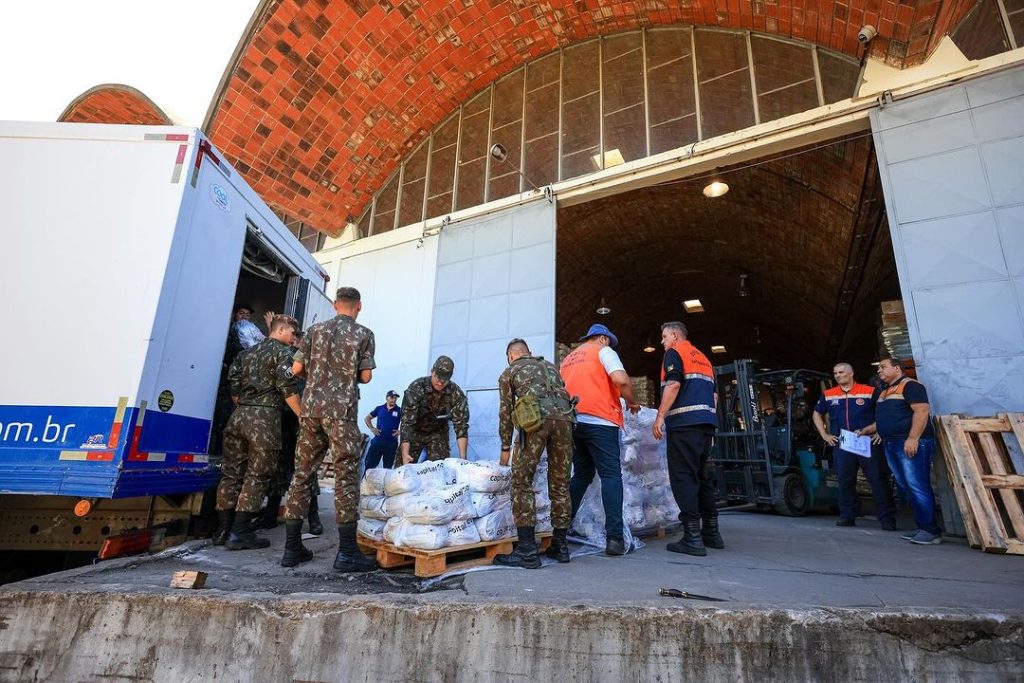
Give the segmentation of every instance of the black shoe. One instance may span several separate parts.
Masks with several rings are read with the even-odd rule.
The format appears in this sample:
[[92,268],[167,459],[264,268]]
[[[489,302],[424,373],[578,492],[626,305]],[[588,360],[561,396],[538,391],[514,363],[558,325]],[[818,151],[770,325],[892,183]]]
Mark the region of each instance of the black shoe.
[[608,536],[606,542],[606,555],[613,556],[622,556],[626,554],[626,548],[622,537]]
[[281,497],[268,497],[267,505],[254,521],[254,528],[259,529],[275,529],[278,525],[278,513],[281,502]]
[[232,529],[225,547],[229,550],[243,550],[267,548],[271,545],[269,540],[257,536],[252,525],[253,512],[236,512]]
[[286,520],[285,524],[286,530],[286,538],[284,554],[281,561],[281,566],[286,567],[293,567],[301,563],[309,561],[313,558],[313,553],[302,544],[302,520]]
[[890,520],[881,520],[880,525],[882,530],[889,531],[897,531],[898,529],[895,520],[888,519]]
[[856,526],[855,519],[849,519],[840,517],[836,522],[836,527],[852,527]]
[[218,511],[218,517],[219,521],[218,526],[212,538],[212,544],[215,546],[223,546],[227,541],[233,524],[235,511],[233,509]]
[[370,571],[378,568],[376,560],[363,554],[356,541],[356,523],[339,524],[339,548],[333,566],[335,570],[342,572],[359,572]]
[[545,553],[549,557],[555,559],[560,563],[567,563],[571,561],[567,538],[567,529],[561,529],[553,528],[552,543]]
[[697,556],[705,556],[707,552],[701,536],[700,524],[699,520],[683,521],[684,534],[682,538],[673,543],[669,543],[665,548],[669,551]]
[[724,540],[720,533],[717,515],[712,518],[704,518],[702,523],[701,534],[704,545],[708,548],[721,549],[725,548]]
[[531,526],[517,528],[518,539],[512,553],[496,555],[493,560],[493,564],[505,566],[510,566],[534,569],[541,567],[541,562],[538,556],[538,549],[535,537],[535,527]]
[[309,533],[315,536],[319,536],[323,534],[324,528],[319,516],[318,500],[315,495],[311,497],[307,519],[308,521]]

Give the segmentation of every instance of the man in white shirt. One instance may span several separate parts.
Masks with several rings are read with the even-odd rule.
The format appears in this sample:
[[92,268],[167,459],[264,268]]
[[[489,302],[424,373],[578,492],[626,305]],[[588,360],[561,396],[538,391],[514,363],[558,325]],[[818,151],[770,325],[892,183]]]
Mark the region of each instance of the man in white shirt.
[[569,485],[573,519],[578,511],[582,499],[596,472],[601,480],[602,501],[606,520],[606,552],[610,555],[622,555],[626,553],[622,514],[623,494],[619,442],[619,431],[624,424],[620,398],[625,400],[629,411],[634,414],[640,409],[634,398],[631,381],[614,349],[619,341],[605,325],[594,324],[581,339],[583,344],[568,355],[562,363],[560,371],[569,394],[577,398],[577,423],[574,433],[573,474]]

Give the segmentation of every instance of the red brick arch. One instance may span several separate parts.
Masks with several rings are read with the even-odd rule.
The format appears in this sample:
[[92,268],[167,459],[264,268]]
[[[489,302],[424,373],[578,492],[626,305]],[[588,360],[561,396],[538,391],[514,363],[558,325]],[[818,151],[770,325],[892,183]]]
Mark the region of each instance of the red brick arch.
[[168,116],[142,92],[129,86],[120,84],[105,84],[91,88],[74,99],[66,108],[57,120],[69,122],[108,123],[150,125],[168,125],[172,123]]
[[542,0],[344,0],[266,0],[257,11],[214,100],[205,127],[218,147],[230,158],[265,199],[292,216],[334,234],[363,207],[407,152],[470,95],[523,64],[558,48],[597,36],[644,27],[678,24],[746,29],[810,42],[858,56],[857,32],[864,23],[876,26],[880,34],[871,47],[872,55],[901,66],[923,60],[955,17],[959,18],[976,0]]

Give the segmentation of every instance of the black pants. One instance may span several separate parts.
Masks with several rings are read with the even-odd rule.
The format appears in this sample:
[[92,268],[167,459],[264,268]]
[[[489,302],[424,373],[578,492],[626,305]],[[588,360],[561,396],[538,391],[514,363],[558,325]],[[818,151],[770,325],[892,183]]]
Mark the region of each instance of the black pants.
[[714,492],[714,482],[709,462],[712,444],[713,434],[704,430],[683,429],[667,431],[667,454],[668,470],[672,492],[680,511],[679,521],[697,521],[702,518],[713,518],[717,516]]

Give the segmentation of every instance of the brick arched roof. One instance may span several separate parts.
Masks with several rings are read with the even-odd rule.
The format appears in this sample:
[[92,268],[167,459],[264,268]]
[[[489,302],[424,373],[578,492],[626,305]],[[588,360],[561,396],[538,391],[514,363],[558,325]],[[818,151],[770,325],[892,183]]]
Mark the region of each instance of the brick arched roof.
[[74,99],[66,108],[57,120],[69,122],[108,123],[150,125],[167,125],[172,123],[168,116],[142,92],[129,86],[120,84],[105,84],[91,88]]
[[687,24],[747,29],[811,42],[857,56],[857,32],[864,23],[876,26],[880,33],[871,46],[872,55],[899,66],[922,61],[950,26],[972,6],[975,0],[628,0],[549,0],[537,3],[524,0],[344,0],[266,0],[257,11],[214,100],[205,127],[214,141],[266,200],[288,214],[334,234],[366,204],[404,155],[438,123],[471,95],[504,74],[552,50],[596,36],[647,26]]

